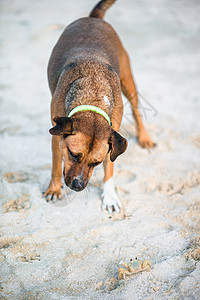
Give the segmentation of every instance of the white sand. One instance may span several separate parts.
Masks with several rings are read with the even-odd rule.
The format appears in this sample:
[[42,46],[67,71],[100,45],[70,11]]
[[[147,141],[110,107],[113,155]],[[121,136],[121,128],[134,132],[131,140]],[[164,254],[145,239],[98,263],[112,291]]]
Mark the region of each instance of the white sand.
[[[1,62],[0,95],[1,129],[0,133],[1,155],[1,229],[0,256],[1,274],[0,299],[7,299],[200,299],[200,188],[200,119],[199,81],[200,69],[199,37],[200,27],[199,15],[200,5],[198,1],[150,1],[119,0],[108,12],[105,19],[115,27],[131,57],[134,73],[141,97],[141,104],[147,108],[141,111],[149,133],[158,145],[156,149],[150,152],[139,147],[135,138],[135,130],[126,99],[122,133],[130,140],[127,152],[118,159],[115,168],[115,178],[118,192],[124,207],[122,214],[110,217],[107,212],[102,212],[100,199],[103,173],[101,166],[96,170],[90,184],[89,189],[75,195],[65,190],[63,200],[54,204],[46,203],[41,194],[44,185],[48,183],[51,170],[50,136],[48,132],[50,125],[50,96],[46,76],[46,69],[51,50],[65,26],[75,19],[87,15],[97,1],[93,0],[56,0],[29,1],[21,0],[1,0],[1,19],[0,23],[1,37]],[[113,279],[117,276],[118,264],[121,260],[126,261],[135,257],[151,260],[153,269],[119,282]]]

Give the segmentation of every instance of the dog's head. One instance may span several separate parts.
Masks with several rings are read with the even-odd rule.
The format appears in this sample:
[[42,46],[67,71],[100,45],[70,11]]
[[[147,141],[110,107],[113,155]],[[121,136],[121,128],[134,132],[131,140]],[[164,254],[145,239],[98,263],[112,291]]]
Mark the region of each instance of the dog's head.
[[101,116],[97,117],[94,119],[87,113],[83,114],[79,112],[79,117],[74,117],[70,118],[66,117],[56,117],[53,119],[55,126],[48,131],[53,135],[60,136],[60,148],[64,161],[64,170],[63,172],[66,185],[73,190],[80,191],[85,188],[92,174],[94,167],[103,162],[107,154],[110,153],[110,158],[112,162],[127,149],[127,140],[114,130],[112,128],[105,120],[102,121]]

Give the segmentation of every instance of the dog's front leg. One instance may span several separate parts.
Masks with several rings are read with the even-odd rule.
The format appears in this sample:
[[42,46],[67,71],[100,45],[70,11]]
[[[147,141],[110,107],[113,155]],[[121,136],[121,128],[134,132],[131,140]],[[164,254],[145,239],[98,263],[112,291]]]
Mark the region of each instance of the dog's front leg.
[[114,163],[110,161],[110,155],[109,153],[106,157],[106,158],[104,161],[104,181],[102,199],[102,210],[103,210],[107,209],[110,214],[112,214],[115,210],[115,212],[119,213],[122,206],[120,200],[117,195],[115,188],[113,176]]
[[52,139],[52,169],[51,180],[49,185],[44,195],[47,201],[53,200],[53,199],[55,195],[58,199],[61,198],[61,187],[62,167],[62,156],[59,147],[59,143],[60,137],[58,136],[54,136],[53,134]]

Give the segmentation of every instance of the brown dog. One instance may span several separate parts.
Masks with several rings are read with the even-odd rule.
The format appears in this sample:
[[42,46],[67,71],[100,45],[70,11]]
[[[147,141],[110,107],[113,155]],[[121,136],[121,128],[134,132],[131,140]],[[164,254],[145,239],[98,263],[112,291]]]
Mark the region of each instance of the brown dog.
[[110,213],[114,210],[118,212],[121,207],[121,203],[116,194],[112,178],[113,174],[113,161],[127,149],[127,141],[118,132],[122,118],[123,106],[121,95],[121,90],[131,103],[136,123],[139,143],[142,147],[150,148],[154,146],[144,127],[138,108],[138,101],[137,92],[131,72],[128,56],[113,28],[102,19],[106,11],[116,0],[101,0],[92,11],[89,17],[80,19],[67,26],[54,48],[48,66],[48,77],[50,89],[52,94],[51,111],[52,123],[54,127],[49,130],[52,135],[52,144],[53,160],[51,181],[45,193],[46,201],[61,197],[62,158],[64,159],[64,177],[66,185],[73,190],[80,191],[86,187],[95,166],[104,161],[104,172],[105,170],[102,208],[107,209]]

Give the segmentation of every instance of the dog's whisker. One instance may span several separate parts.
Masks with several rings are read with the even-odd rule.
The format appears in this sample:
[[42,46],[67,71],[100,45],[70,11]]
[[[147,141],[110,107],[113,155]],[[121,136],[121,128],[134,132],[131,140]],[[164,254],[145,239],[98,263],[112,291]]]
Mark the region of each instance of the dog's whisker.
[[84,196],[89,197],[91,192],[91,187],[89,183],[84,190],[83,193],[84,191]]

